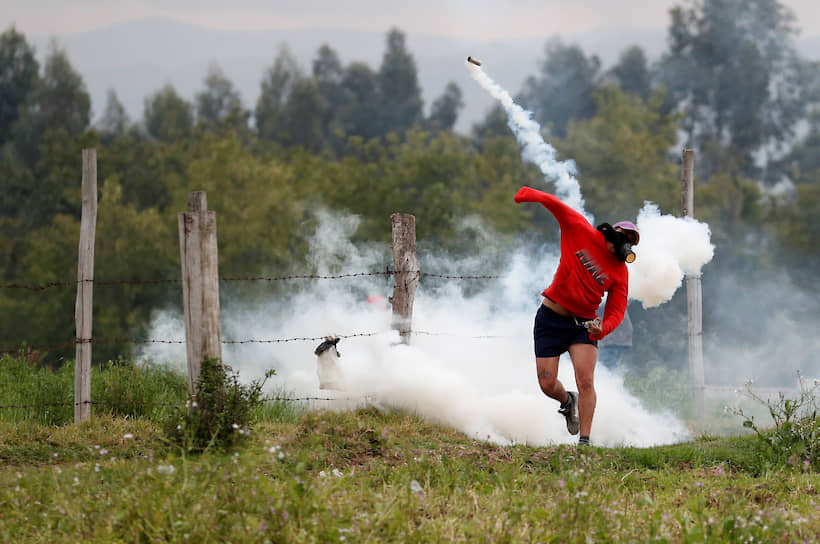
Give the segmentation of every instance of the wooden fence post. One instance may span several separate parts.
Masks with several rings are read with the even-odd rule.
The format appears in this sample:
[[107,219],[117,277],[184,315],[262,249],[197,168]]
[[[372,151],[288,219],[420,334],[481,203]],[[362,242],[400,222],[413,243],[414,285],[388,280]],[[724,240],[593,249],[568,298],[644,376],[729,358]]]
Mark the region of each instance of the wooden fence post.
[[74,418],[76,423],[89,419],[91,414],[90,375],[92,347],[92,323],[95,235],[97,215],[97,166],[95,149],[82,149],[83,168],[82,173],[82,206],[81,227],[78,256],[77,295],[75,307],[76,335],[76,349]]
[[416,248],[415,216],[408,214],[397,213],[391,215],[392,229],[392,245],[395,271],[394,276],[395,282],[393,295],[390,299],[393,309],[392,328],[399,331],[402,343],[409,344],[412,327],[412,317],[414,296],[420,277],[420,269],[418,264]]
[[206,192],[190,192],[188,202],[188,212],[178,213],[186,341],[187,360],[189,373],[189,388],[191,395],[195,394],[203,359],[213,358],[221,361],[221,332],[216,219],[215,212],[207,210]]
[[[704,395],[705,383],[703,349],[702,311],[702,296],[701,275],[686,274],[685,279],[687,295],[688,323],[688,356],[693,394],[693,414],[696,419],[701,419],[705,416]],[[690,149],[684,149],[682,156],[681,200],[681,212],[683,217],[693,217],[694,189],[694,151]]]

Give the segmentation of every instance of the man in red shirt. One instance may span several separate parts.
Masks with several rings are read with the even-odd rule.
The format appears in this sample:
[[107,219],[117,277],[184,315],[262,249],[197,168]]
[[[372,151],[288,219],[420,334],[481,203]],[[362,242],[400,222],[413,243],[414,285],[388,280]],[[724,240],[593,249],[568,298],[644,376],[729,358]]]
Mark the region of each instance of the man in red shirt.
[[[568,430],[572,435],[580,433],[579,444],[589,444],[589,436],[597,399],[594,387],[593,376],[597,355],[597,343],[621,323],[627,306],[628,274],[626,263],[634,261],[635,255],[630,249],[640,241],[637,226],[626,220],[612,225],[605,223],[594,228],[585,217],[550,194],[523,186],[514,197],[516,202],[538,202],[548,209],[558,221],[561,234],[560,241],[561,257],[551,284],[543,292],[543,300],[535,317],[534,343],[539,386],[545,394],[561,403],[559,413],[565,416]],[[567,392],[557,376],[560,355],[568,351],[573,364],[578,392]],[[606,291],[608,295],[602,320],[596,317],[596,312]]]

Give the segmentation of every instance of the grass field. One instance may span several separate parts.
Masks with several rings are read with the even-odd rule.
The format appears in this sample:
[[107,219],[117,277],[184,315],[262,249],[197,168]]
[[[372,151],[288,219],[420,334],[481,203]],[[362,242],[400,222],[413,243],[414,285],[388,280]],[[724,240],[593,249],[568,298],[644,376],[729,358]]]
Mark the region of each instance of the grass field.
[[[814,542],[820,539],[820,474],[797,462],[775,467],[761,457],[756,436],[702,437],[692,442],[652,448],[629,448],[500,446],[470,439],[450,428],[434,425],[411,413],[363,408],[353,412],[307,411],[295,403],[272,403],[258,410],[248,441],[235,451],[190,455],[164,438],[154,413],[136,417],[98,413],[87,423],[45,423],[34,417],[0,421],[0,539],[4,542],[662,542]],[[169,395],[169,389],[153,385],[154,395]],[[122,379],[133,379],[124,369]]]

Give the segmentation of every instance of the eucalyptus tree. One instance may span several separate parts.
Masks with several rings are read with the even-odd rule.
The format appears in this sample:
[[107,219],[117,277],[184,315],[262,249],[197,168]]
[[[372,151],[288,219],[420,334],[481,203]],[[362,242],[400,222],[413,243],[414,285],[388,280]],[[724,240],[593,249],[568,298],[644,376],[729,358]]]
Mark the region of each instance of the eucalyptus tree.
[[[748,175],[757,175],[756,161],[761,151],[782,152],[794,135],[798,121],[804,117],[808,103],[805,83],[807,65],[798,56],[793,46],[797,30],[794,14],[779,0],[688,0],[672,9],[669,30],[669,50],[662,57],[658,67],[659,82],[669,90],[670,106],[682,115],[682,123],[689,145],[704,148],[710,140],[738,155],[743,171]],[[715,167],[705,175],[717,171]]]
[[163,88],[157,91],[145,99],[144,106],[144,123],[147,133],[152,137],[161,141],[169,142],[189,136],[192,130],[194,121],[193,106],[178,94],[174,87],[170,84],[166,84]]
[[39,65],[35,56],[34,48],[26,41],[25,36],[12,26],[0,35],[0,144],[9,139],[12,125],[18,118],[19,110],[36,84],[39,71]]

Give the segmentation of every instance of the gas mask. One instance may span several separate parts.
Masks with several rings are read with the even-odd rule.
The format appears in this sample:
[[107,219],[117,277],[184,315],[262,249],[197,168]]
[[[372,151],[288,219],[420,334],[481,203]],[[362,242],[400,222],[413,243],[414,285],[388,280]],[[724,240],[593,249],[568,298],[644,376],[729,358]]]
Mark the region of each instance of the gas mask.
[[628,235],[622,232],[615,230],[609,223],[603,223],[596,228],[604,235],[605,240],[610,242],[614,245],[615,251],[615,256],[620,260],[627,263],[631,263],[635,261],[636,256],[632,249],[632,244]]

